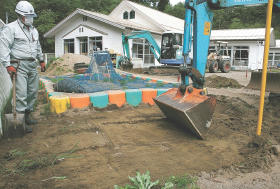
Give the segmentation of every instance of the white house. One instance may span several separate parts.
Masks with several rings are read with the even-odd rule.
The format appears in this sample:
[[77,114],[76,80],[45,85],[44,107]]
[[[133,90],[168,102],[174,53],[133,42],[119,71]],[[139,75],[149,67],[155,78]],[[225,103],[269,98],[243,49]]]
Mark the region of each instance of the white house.
[[[161,42],[161,35],[164,31],[175,30],[182,30],[184,24],[183,20],[144,6],[125,0],[124,0],[108,15],[107,15],[80,9],[76,10],[44,35],[44,37],[55,37],[55,53],[57,57],[67,53],[87,54],[96,47],[102,50],[111,49],[118,53],[123,53],[122,47],[121,32],[127,34],[134,30],[145,30],[150,31],[159,45]],[[143,66],[147,66],[159,64],[155,59],[152,52],[151,52],[148,44],[142,39],[137,39],[129,41],[132,51],[132,58],[139,58],[143,60]]]
[[[123,0],[109,15],[102,14],[81,9],[76,10],[64,19],[44,35],[44,37],[51,38],[55,38],[55,54],[57,58],[65,53],[86,54],[98,48],[101,50],[112,50],[117,53],[123,54],[121,36],[122,33],[127,34],[139,30],[145,30],[150,31],[158,44],[161,45],[161,36],[163,32],[170,31],[174,31],[183,32],[184,24],[184,20],[175,17],[159,11],[127,0]],[[232,59],[231,62],[234,69],[256,69],[260,66],[262,61],[263,47],[265,35],[265,28],[259,29],[229,30],[213,30],[211,36],[211,42],[210,49],[212,49],[215,41],[222,40],[228,42]],[[141,62],[141,67],[147,67],[156,65],[160,65],[154,57],[147,42],[143,39],[134,39],[129,41],[132,58],[132,62]],[[275,39],[273,29],[271,30],[271,45],[275,47]]]
[[5,24],[0,18],[0,28],[2,28]]
[[269,66],[278,66],[276,65],[280,66],[280,40],[276,40],[276,44],[275,47],[271,47],[269,53]]
[[[230,57],[231,55],[231,60],[232,68],[237,70],[248,69],[254,70],[257,69],[261,69],[262,67],[264,49],[265,33],[265,28],[256,28],[252,29],[237,29],[217,30],[213,30],[211,34],[211,41],[209,49],[212,50],[216,46],[218,41],[223,41],[228,42],[227,46]],[[275,48],[276,44],[274,30],[272,27],[271,31],[271,35],[270,46]]]

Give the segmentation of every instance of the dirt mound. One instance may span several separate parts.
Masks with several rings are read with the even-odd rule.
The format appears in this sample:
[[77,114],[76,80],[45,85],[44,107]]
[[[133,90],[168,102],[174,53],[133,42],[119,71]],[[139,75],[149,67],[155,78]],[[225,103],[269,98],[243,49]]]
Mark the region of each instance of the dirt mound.
[[[243,100],[239,98],[231,98],[223,96],[216,96],[217,102],[217,106],[213,118],[212,127],[209,134],[212,136],[217,136],[222,138],[228,135],[232,135],[232,132],[238,133],[236,136],[238,139],[239,135],[245,135],[251,138],[243,146],[239,151],[240,155],[244,157],[244,160],[234,166],[242,172],[251,172],[260,169],[266,169],[270,167],[272,162],[272,154],[275,154],[273,145],[280,142],[280,127],[279,125],[280,117],[276,115],[280,112],[279,100],[277,105],[276,101],[271,102],[267,101],[265,105],[264,116],[262,130],[262,134],[260,137],[256,137],[257,118],[258,112],[258,108],[254,106],[249,104]],[[259,101],[256,97],[251,97],[256,99],[256,103]],[[246,141],[239,140],[241,143]],[[227,130],[228,127],[231,131]]]
[[215,75],[213,75],[211,76],[206,78],[206,82],[205,83],[206,87],[215,88],[242,88],[243,86],[239,84],[236,80],[229,78],[219,76]]
[[176,67],[160,67],[154,68],[156,67],[151,67],[149,68],[136,68],[129,70],[128,71],[132,73],[139,74],[147,74],[151,75],[168,76],[173,76],[180,75],[178,71],[178,68]]
[[83,55],[68,53],[69,54],[65,54],[61,57],[51,63],[48,67],[45,73],[42,73],[42,75],[53,76],[58,76],[70,74],[74,73],[74,64],[77,63],[84,63],[89,64],[91,58],[87,56]]

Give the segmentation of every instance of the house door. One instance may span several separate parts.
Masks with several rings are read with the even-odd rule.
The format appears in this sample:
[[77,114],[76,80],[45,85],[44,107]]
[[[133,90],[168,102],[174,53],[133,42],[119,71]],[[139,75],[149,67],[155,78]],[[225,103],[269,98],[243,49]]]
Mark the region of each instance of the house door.
[[89,47],[90,51],[91,51],[95,52],[93,51],[103,50],[103,47],[102,36],[99,36],[95,37],[89,37]]
[[88,55],[88,38],[86,37],[82,37],[84,38],[79,38],[80,42],[80,54],[83,55]]
[[133,39],[132,44],[132,58],[141,58],[143,61],[144,65],[153,65],[155,64],[155,60],[154,55],[150,49],[150,45],[149,42],[144,39]]

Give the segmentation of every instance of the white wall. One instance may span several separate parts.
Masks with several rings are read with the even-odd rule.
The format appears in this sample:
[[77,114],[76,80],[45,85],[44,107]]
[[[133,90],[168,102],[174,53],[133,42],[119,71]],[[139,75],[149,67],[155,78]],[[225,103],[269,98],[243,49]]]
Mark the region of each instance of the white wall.
[[142,15],[138,10],[130,8],[131,7],[124,3],[121,4],[112,11],[114,12],[111,12],[110,16],[117,19],[122,20],[123,20],[123,14],[126,10],[129,14],[133,9],[135,12],[135,19],[128,19],[128,21],[133,22],[137,24],[139,24],[148,28],[150,28],[156,31],[159,29],[159,28],[150,22],[148,18]]
[[[155,64],[144,64],[144,60],[142,58],[142,62],[140,67],[145,68],[143,67],[158,66],[163,65],[159,63],[155,57]],[[158,35],[152,34],[153,37],[160,48],[161,48],[161,35]],[[132,56],[132,40],[129,40],[130,53]],[[137,62],[138,65],[139,63],[139,58],[134,58],[136,59],[132,59],[132,63]]]
[[[74,38],[75,40],[75,54],[79,54],[79,41],[76,37],[80,37],[89,36],[87,37],[102,36],[103,38],[103,50],[105,50],[105,48],[112,49],[120,54],[122,51],[121,34],[122,30],[104,23],[93,19],[89,18],[84,23],[82,15],[76,15],[66,23],[65,23],[63,27],[61,27],[61,30],[56,33],[55,38],[55,51],[56,57],[61,57],[64,53],[64,43],[63,39],[67,39]],[[89,26],[89,28],[85,27],[82,28],[84,28],[84,32],[79,32],[79,28],[77,28],[80,24]],[[95,31],[90,29],[94,27]],[[102,30],[102,33],[97,32]]]
[[[228,47],[241,46],[245,46],[249,47],[249,48],[248,67],[242,66],[232,66],[232,69],[236,70],[240,70],[251,69],[249,70],[261,69],[262,65],[263,58],[264,46],[262,45],[257,41],[227,41],[228,43]],[[214,46],[214,42],[212,41],[211,40],[210,46]],[[232,57],[232,58],[233,59],[235,57]],[[233,53],[231,54],[233,55]]]
[[2,131],[2,127],[1,116],[4,109],[6,105],[10,98],[12,87],[12,83],[9,75],[6,69],[3,65],[4,64],[0,64],[0,137],[1,139]]

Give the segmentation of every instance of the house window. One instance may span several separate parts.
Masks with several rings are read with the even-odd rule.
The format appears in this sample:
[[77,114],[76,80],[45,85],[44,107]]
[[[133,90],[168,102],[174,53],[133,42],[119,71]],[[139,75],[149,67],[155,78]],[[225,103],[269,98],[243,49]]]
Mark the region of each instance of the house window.
[[74,39],[65,39],[64,42],[64,54],[69,53],[74,53]]
[[86,37],[82,38],[80,38],[80,54],[82,54],[87,55],[88,53],[88,38]]
[[83,16],[83,21],[86,22],[87,20],[87,16]]
[[144,64],[154,64],[155,62],[155,60],[154,55],[150,49],[150,45],[149,42],[143,39],[133,39],[132,44],[133,42],[132,51],[132,57],[135,58],[140,58],[144,60]]
[[144,56],[144,64],[154,64],[155,62],[155,58],[153,53],[150,48],[151,47],[150,43],[146,40],[145,39],[145,43]]
[[130,19],[135,19],[135,11],[133,10],[131,11],[130,12]]
[[215,46],[209,46],[208,54],[216,52],[216,50]]
[[96,37],[90,37],[89,40],[90,50],[94,51],[103,50],[102,36],[98,36]]
[[279,53],[271,52],[273,53],[269,53],[268,66],[269,67],[275,67],[280,64],[280,53]]
[[249,51],[249,47],[247,46],[235,46],[233,52],[234,57],[233,64],[235,66],[248,66]]
[[128,19],[128,12],[126,10],[123,14],[123,19]]
[[84,31],[82,26],[80,29],[79,27],[79,31],[80,33]]
[[133,39],[132,52],[132,57],[135,58],[143,58],[143,39]]

